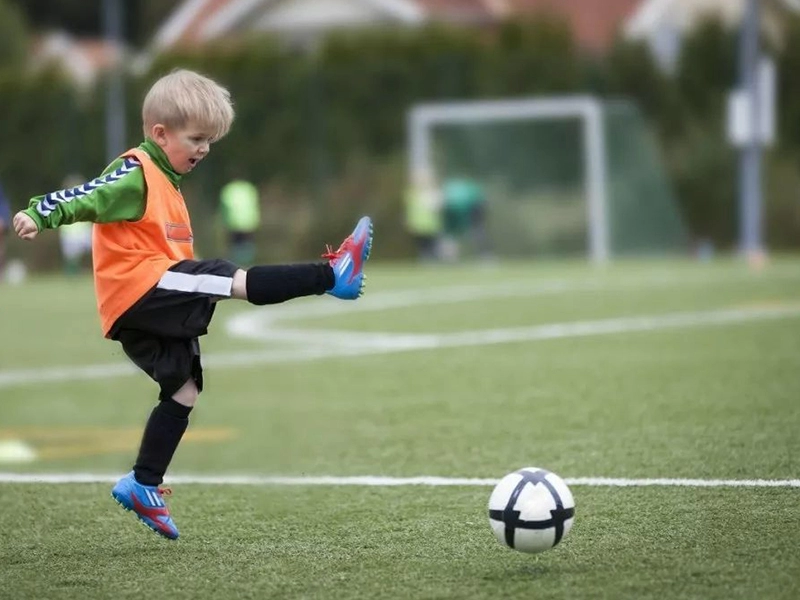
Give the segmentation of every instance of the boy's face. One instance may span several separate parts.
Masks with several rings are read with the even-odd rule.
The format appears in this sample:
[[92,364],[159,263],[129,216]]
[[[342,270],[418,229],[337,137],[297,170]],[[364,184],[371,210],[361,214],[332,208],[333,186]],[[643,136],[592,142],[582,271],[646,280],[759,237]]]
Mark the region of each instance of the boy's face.
[[188,173],[207,155],[214,140],[210,132],[193,124],[181,129],[172,129],[161,124],[157,124],[152,127],[151,136],[156,143],[162,148],[174,170],[181,175]]

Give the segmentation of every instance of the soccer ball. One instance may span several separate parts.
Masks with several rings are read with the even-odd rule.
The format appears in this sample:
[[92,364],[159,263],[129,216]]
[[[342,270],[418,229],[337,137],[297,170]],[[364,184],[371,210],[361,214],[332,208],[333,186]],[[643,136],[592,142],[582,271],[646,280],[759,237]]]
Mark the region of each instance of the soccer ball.
[[538,467],[527,467],[509,474],[502,478],[493,490],[488,503],[490,524],[495,536],[501,544],[518,551],[529,553],[538,553],[554,547],[567,535],[574,521],[575,505],[571,491],[566,484],[558,475]]

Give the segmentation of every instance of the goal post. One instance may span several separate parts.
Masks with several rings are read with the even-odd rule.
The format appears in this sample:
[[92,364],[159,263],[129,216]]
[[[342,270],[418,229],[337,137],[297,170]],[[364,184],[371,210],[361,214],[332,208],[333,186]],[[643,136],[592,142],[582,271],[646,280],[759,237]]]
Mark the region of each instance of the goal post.
[[[558,194],[553,194],[547,209],[521,211],[506,218],[512,223],[527,219],[527,214],[552,215],[553,228],[566,219],[556,212],[568,210],[572,219],[579,215],[576,210],[583,210],[583,247],[590,260],[597,263],[607,262],[621,248],[631,250],[631,244],[614,242],[612,217],[617,220],[625,210],[622,220],[626,228],[637,227],[654,232],[653,238],[665,237],[654,230],[660,226],[656,221],[669,222],[673,228],[676,215],[665,216],[667,212],[674,212],[674,201],[668,192],[658,202],[673,205],[666,211],[660,206],[658,216],[648,217],[643,198],[636,198],[636,190],[624,190],[626,184],[641,184],[642,176],[630,162],[645,161],[644,170],[652,176],[640,196],[651,195],[654,188],[652,179],[658,179],[656,187],[662,189],[668,186],[657,161],[643,157],[648,142],[640,130],[646,126],[628,113],[636,113],[627,102],[606,103],[592,96],[578,95],[480,101],[425,103],[411,107],[407,117],[409,178],[420,169],[435,173],[439,179],[448,176],[441,153],[470,155],[472,164],[493,161],[493,174],[502,171],[505,164],[516,163],[517,173],[526,167],[524,161],[529,160],[528,170],[536,170],[538,160],[547,159],[553,169],[559,156],[567,158],[575,180],[571,183],[584,204],[558,208]],[[525,132],[525,126],[570,123],[570,129]],[[442,148],[442,130],[457,131],[457,147]],[[630,135],[631,140],[609,140],[611,126],[624,135]],[[641,235],[631,234],[629,238],[641,241]],[[565,232],[563,237],[577,236],[576,232]],[[491,137],[487,133],[487,128],[495,133]],[[652,222],[643,224],[642,218]]]

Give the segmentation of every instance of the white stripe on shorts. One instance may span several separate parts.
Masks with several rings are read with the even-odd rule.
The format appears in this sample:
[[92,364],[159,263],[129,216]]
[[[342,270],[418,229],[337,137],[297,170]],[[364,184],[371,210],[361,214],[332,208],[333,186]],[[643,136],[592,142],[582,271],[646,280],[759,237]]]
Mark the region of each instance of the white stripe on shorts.
[[232,277],[226,277],[208,274],[199,274],[199,275],[170,271],[166,271],[160,280],[157,286],[160,289],[187,292],[192,292],[224,297],[230,297],[231,295],[233,281]]

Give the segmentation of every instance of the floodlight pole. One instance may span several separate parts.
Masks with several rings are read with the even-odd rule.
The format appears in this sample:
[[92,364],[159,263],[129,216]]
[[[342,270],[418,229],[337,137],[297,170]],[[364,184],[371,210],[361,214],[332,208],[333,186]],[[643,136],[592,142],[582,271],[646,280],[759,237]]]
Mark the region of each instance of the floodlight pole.
[[759,55],[759,0],[747,0],[739,41],[739,82],[740,88],[748,99],[749,110],[747,115],[749,138],[740,151],[739,164],[739,251],[747,255],[762,252],[762,203],[761,170],[762,140],[761,113],[765,107],[760,106],[760,98],[757,71]]
[[[124,88],[123,84],[122,61],[117,61],[107,75],[105,116],[106,132],[106,158],[109,163],[120,155],[125,149],[126,133]],[[105,39],[115,51],[121,49],[123,45],[123,14],[121,0],[103,0],[102,11]]]

